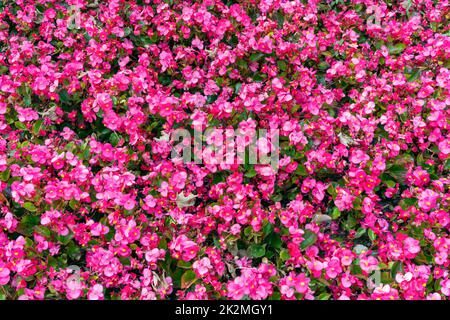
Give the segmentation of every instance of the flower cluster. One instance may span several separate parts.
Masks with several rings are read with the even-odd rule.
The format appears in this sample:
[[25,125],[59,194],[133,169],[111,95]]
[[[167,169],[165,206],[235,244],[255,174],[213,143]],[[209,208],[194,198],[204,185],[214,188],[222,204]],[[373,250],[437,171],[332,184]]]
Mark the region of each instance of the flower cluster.
[[[0,2],[0,299],[448,299],[450,295],[449,264],[450,236],[450,1],[310,0],[203,0],[199,1],[157,0],[19,0]],[[170,138],[177,129],[192,131],[196,128],[232,129],[252,138],[259,129],[279,131],[279,159],[276,170],[269,164],[223,163],[219,161],[195,162],[194,157],[214,158],[213,150],[201,144],[193,150],[191,162],[171,155],[176,143]],[[267,153],[272,145],[263,137],[255,145],[260,152]],[[223,139],[214,134],[206,137],[208,143],[221,147]],[[195,136],[182,142],[187,145],[194,144]]]

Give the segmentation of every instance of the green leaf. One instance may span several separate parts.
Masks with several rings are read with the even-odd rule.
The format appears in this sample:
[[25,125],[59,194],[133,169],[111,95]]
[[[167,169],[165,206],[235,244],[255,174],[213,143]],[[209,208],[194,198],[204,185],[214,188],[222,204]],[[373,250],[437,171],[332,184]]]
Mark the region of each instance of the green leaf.
[[407,80],[408,82],[412,82],[418,79],[421,73],[421,70],[420,69],[416,69],[414,70],[413,70],[411,74],[407,77]]
[[192,263],[191,262],[187,262],[182,260],[179,260],[177,263],[177,267],[185,269],[190,269],[192,267]]
[[339,209],[336,207],[334,207],[333,212],[332,210],[331,217],[332,219],[336,219],[340,217],[341,213]]
[[319,300],[329,300],[331,296],[331,294],[325,292],[321,294],[316,298]]
[[241,86],[242,88],[242,83],[238,82],[237,84],[236,82],[235,89],[235,94],[238,94],[240,90]]
[[377,237],[377,236],[372,229],[369,229],[368,231],[368,235],[371,241],[374,241]]
[[246,61],[241,59],[240,58],[237,62],[237,65],[241,68],[245,70],[249,69],[248,68],[248,65]]
[[259,258],[264,256],[266,251],[265,249],[265,245],[256,244],[252,244],[248,249],[249,255],[254,258]]
[[404,180],[405,175],[407,171],[407,170],[405,165],[392,165],[387,171],[395,180],[399,182],[403,182]]
[[16,128],[22,130],[27,130],[27,126],[23,123],[19,121],[17,121],[14,123]]
[[354,237],[355,239],[356,237],[356,239],[361,237],[362,236],[366,233],[366,229],[362,228],[359,228],[356,233]]
[[325,61],[323,61],[318,64],[318,69],[321,70],[325,70],[329,68],[331,66]]
[[48,238],[51,236],[51,232],[47,227],[40,225],[39,226],[35,226],[34,229],[35,232],[39,233],[39,234]]
[[281,300],[281,294],[279,292],[275,292],[267,299],[272,300]]
[[16,230],[19,233],[23,235],[31,236],[33,232],[35,226],[39,225],[40,219],[38,216],[30,215],[25,215],[21,220]]
[[38,211],[37,210],[37,209],[35,205],[33,203],[29,202],[25,202],[23,206],[23,208],[24,208],[29,211],[32,212]]
[[273,229],[273,225],[269,222],[268,222],[263,226],[263,230],[264,234],[268,235],[272,233]]
[[81,256],[81,251],[79,246],[77,245],[72,241],[70,241],[65,251],[72,260],[80,260]]
[[400,206],[405,210],[412,206],[413,206],[418,202],[417,198],[405,198],[400,202]]
[[255,62],[259,60],[263,57],[264,57],[264,53],[258,52],[259,53],[255,53],[250,56],[250,60],[253,62]]
[[43,119],[40,119],[36,121],[33,127],[33,133],[34,135],[38,135],[43,122]]
[[59,92],[59,98],[62,103],[68,103],[70,98],[70,97],[67,90],[64,89]]
[[406,48],[406,44],[402,43],[398,43],[394,45],[388,45],[389,53],[395,55],[395,54],[399,54]]
[[386,182],[385,180],[386,185],[390,188],[394,188],[396,184],[395,182],[391,180],[387,180]]
[[278,68],[282,71],[285,71],[287,69],[287,65],[285,61],[281,60],[279,60],[278,62],[277,60],[277,64]]
[[74,236],[74,234],[72,233],[67,234],[69,235],[63,236],[59,235],[56,237],[59,242],[65,245],[67,245]]
[[305,249],[314,244],[317,240],[317,234],[309,230],[306,230],[303,236],[304,239],[300,245],[301,250],[302,249]]
[[334,187],[331,183],[327,189],[327,191],[333,198],[333,199],[337,196],[337,192],[335,187]]
[[397,274],[403,272],[403,265],[401,261],[397,261],[392,265],[391,270],[391,275],[394,280]]
[[245,177],[252,178],[256,176],[257,174],[256,170],[253,168],[250,169],[245,173]]
[[69,205],[71,209],[75,210],[77,206],[78,202],[74,199],[72,199],[69,201]]
[[450,170],[450,159],[446,161],[444,169],[445,168],[446,170]]
[[188,271],[184,272],[181,278],[181,287],[182,289],[186,289],[190,287],[195,281],[196,280],[196,276],[195,272],[191,270],[186,270]]
[[274,232],[274,233],[271,234],[269,238],[269,242],[270,246],[276,249],[280,249],[282,245],[282,241],[280,236],[279,234]]
[[8,169],[4,171],[0,174],[0,179],[5,182],[8,181],[8,180],[10,176],[10,169]]
[[111,133],[111,134],[109,138],[109,142],[110,142],[112,146],[116,147],[118,143],[122,137],[115,132]]
[[281,260],[285,261],[290,259],[291,257],[288,251],[287,250],[283,250],[280,252],[280,256]]

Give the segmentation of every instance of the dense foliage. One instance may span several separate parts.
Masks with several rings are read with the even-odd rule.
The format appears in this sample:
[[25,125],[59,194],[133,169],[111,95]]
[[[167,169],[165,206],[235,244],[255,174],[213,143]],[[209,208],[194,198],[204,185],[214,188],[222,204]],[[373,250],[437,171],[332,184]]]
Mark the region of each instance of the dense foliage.
[[[416,0],[394,1],[363,0],[303,1],[299,0],[185,1],[116,0],[110,1],[2,0],[0,8],[0,299],[447,299],[450,295],[449,265],[450,191],[450,10],[448,1]],[[171,156],[172,142],[167,138],[177,127],[192,130],[194,125],[234,128],[253,136],[258,128],[278,128],[280,133],[280,159],[278,172],[265,165],[184,162]]]

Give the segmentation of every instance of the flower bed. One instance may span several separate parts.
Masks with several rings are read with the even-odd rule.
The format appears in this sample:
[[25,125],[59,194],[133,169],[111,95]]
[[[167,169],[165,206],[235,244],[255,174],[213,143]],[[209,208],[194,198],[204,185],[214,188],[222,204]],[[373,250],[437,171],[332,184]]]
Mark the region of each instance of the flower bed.
[[[413,0],[397,1],[355,0],[314,1],[250,0],[158,1],[140,0],[86,1],[20,0],[0,2],[0,299],[447,299],[450,294],[449,265],[450,229],[450,7],[448,1]],[[214,158],[224,146],[249,146],[253,138],[258,152],[276,152],[276,163],[250,162],[248,156],[232,162]],[[181,148],[195,144],[195,133],[209,128],[221,129],[200,139],[204,144],[190,149],[190,156],[181,158]],[[244,136],[227,144],[223,140],[222,129]],[[172,139],[177,129],[190,134],[177,142]],[[270,138],[257,136],[259,130],[277,130]]]

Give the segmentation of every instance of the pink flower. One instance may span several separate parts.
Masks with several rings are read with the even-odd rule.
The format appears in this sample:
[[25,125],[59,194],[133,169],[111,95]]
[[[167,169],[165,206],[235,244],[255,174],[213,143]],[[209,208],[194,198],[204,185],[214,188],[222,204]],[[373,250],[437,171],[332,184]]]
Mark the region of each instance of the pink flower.
[[330,278],[336,278],[342,271],[342,269],[340,261],[338,258],[332,258],[327,264],[325,270],[326,268],[326,275]]
[[3,262],[0,262],[0,285],[5,285],[9,283],[10,277],[10,271]]
[[441,287],[441,291],[445,296],[449,297],[450,295],[450,279],[446,279],[442,281],[441,281],[440,285]]
[[307,276],[303,273],[300,273],[294,280],[294,285],[297,292],[301,293],[305,294],[304,293],[308,292],[310,279],[306,277]]
[[439,200],[439,195],[434,191],[430,189],[425,190],[419,194],[418,199],[419,199],[418,203],[419,207],[425,211],[429,211],[435,208],[437,203],[438,198]]
[[410,237],[407,237],[403,242],[403,247],[405,251],[407,258],[412,259],[419,253],[421,249],[419,243],[419,241]]
[[159,56],[160,62],[162,66],[161,71],[162,72],[166,71],[167,69],[172,67],[176,65],[173,59],[172,54],[168,51],[162,51]]
[[209,273],[210,269],[212,269],[212,266],[209,258],[206,257],[194,262],[193,267],[193,268],[199,276],[203,276]]
[[184,188],[187,176],[186,172],[176,172],[172,177],[170,181],[170,185],[178,191],[182,190]]
[[445,155],[446,155],[450,154],[450,139],[445,139],[447,140],[442,140],[438,145],[440,151]]
[[78,299],[82,294],[82,289],[81,291],[82,286],[78,279],[73,278],[69,278],[71,279],[67,281],[67,290],[66,288],[67,298],[70,300]]
[[371,256],[367,256],[369,257],[364,257],[360,259],[359,265],[364,272],[369,273],[372,271],[376,270],[378,267],[378,261],[375,257]]
[[100,284],[95,284],[94,286],[89,289],[88,294],[87,296],[89,300],[103,300],[103,286]]
[[150,263],[154,263],[158,260],[163,258],[166,252],[166,251],[162,249],[155,248],[145,253],[145,260]]
[[362,162],[368,161],[371,158],[361,150],[357,149],[352,152],[350,159],[351,162],[355,164],[358,164]]
[[170,242],[169,247],[172,251],[172,255],[176,258],[180,258],[185,261],[189,261],[195,258],[199,249],[198,245],[194,242],[192,241],[184,235],[182,235],[177,237]]

